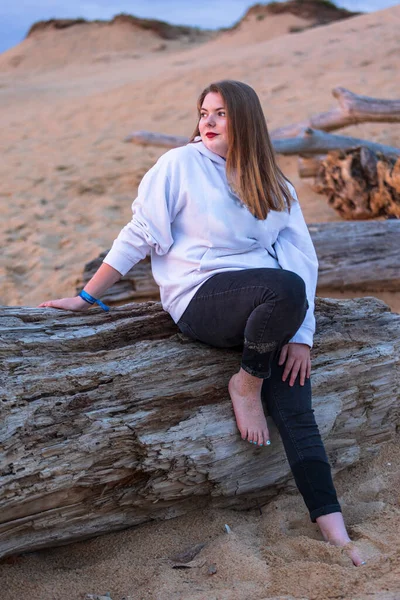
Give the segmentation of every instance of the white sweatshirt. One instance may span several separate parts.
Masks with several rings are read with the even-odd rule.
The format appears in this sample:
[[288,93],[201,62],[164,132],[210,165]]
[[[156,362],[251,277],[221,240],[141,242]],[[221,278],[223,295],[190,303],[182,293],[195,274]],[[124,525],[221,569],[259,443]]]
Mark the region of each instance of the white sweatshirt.
[[232,192],[227,182],[225,159],[207,149],[200,141],[166,152],[147,173],[139,186],[137,198],[132,205],[133,215],[131,222],[122,229],[103,261],[124,275],[139,261],[150,253],[154,279],[159,286],[163,308],[178,322],[192,298],[203,283],[216,273],[252,268],[283,268],[297,273],[305,281],[309,308],[303,323],[291,341],[311,345],[315,328],[314,303],[318,265],[315,252],[294,188],[290,186],[294,199],[290,212],[271,211],[265,220],[257,220]]

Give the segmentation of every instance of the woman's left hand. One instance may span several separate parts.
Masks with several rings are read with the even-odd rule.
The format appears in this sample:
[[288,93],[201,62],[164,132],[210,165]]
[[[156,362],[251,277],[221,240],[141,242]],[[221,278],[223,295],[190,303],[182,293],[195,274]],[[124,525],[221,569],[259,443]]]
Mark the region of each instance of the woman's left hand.
[[282,378],[285,382],[290,373],[289,385],[293,386],[299,373],[300,375],[300,385],[304,385],[306,377],[310,378],[311,369],[310,348],[307,344],[297,343],[289,343],[282,347],[279,359],[279,366],[283,365],[286,362]]

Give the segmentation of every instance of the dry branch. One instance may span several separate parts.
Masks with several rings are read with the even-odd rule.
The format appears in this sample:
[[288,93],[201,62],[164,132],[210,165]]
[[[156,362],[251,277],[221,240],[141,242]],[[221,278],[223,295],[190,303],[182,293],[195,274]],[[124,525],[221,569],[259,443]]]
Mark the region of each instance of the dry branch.
[[313,116],[309,119],[302,122],[275,129],[271,131],[271,138],[286,138],[295,137],[301,134],[305,129],[310,128],[326,131],[331,131],[355,124],[366,122],[400,122],[400,100],[391,100],[379,99],[355,94],[344,88],[340,87],[335,87],[332,92],[333,96],[338,100],[339,107],[333,109]]
[[132,142],[136,144],[145,146],[150,145],[164,147],[169,149],[184,146],[189,142],[189,138],[185,136],[176,136],[144,131],[138,131],[130,133],[124,140],[124,142]]
[[322,131],[310,129],[306,129],[301,136],[285,139],[274,139],[272,140],[275,151],[279,154],[289,155],[298,154],[308,154],[312,155],[324,153],[334,150],[346,150],[358,147],[366,147],[375,152],[390,156],[400,156],[400,148],[393,147],[358,138],[330,134]]
[[[1,385],[0,456],[0,556],[60,544],[131,526],[153,519],[166,519],[206,505],[248,508],[266,500],[291,483],[288,464],[276,432],[271,424],[272,446],[258,449],[240,440],[227,391],[229,376],[240,365],[240,352],[222,351],[183,338],[167,314],[155,303],[118,307],[107,314],[96,308],[83,315],[53,310],[3,307],[0,312],[0,381]],[[315,338],[313,387],[316,416],[335,472],[374,454],[385,441],[393,439],[398,421],[400,315],[392,314],[383,303],[371,298],[350,301],[320,300],[317,304],[318,333]]]
[[400,158],[393,158],[372,152],[367,148],[363,147],[345,152],[332,152],[322,161],[313,188],[319,193],[327,195],[329,204],[345,219],[365,219],[383,216],[400,218]]
[[[400,222],[389,220],[377,222],[360,222],[313,224],[308,227],[317,252],[319,263],[318,293],[325,289],[340,291],[348,290],[361,292],[396,291],[400,290]],[[108,290],[103,300],[110,304],[134,301],[159,300],[159,289],[152,276],[150,259],[145,259],[136,265],[118,282]],[[83,273],[82,282],[77,291],[83,288],[98,269],[108,251],[104,251],[97,258],[86,264]]]
[[[318,130],[327,132],[351,125],[366,122],[400,122],[400,100],[379,99],[355,94],[343,87],[337,87],[332,90],[333,96],[337,99],[339,106],[326,112],[320,113],[300,123],[290,125],[272,130],[270,135],[276,152],[284,154],[293,154],[327,152],[331,150],[352,148],[356,146],[365,146],[376,152],[378,151],[388,154],[400,155],[400,149],[354,138],[349,138],[342,136],[316,136],[316,132],[311,130]],[[189,139],[184,136],[174,136],[144,131],[137,131],[127,136],[124,141],[144,145],[154,145],[169,148],[179,147],[188,143]],[[294,138],[294,142],[290,145],[285,143],[286,138]],[[314,142],[309,141],[312,134]],[[319,144],[318,149],[314,144]],[[305,177],[310,175],[300,175]]]
[[[338,136],[307,128],[298,137],[290,138],[272,139],[272,143],[275,150],[278,154],[288,155],[301,154],[313,155],[317,154],[326,153],[332,150],[342,149],[344,150],[362,146],[368,147],[373,151],[389,155],[400,156],[400,148],[392,147],[362,139],[343,136]],[[125,140],[141,145],[154,145],[169,148],[174,148],[182,146],[188,143],[189,139],[185,137],[171,136],[151,132],[139,131],[129,135]]]

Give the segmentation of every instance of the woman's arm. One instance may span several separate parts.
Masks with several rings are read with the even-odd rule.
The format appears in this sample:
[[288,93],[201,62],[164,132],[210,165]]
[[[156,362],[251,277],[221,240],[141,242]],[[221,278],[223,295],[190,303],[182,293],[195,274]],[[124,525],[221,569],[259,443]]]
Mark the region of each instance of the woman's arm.
[[[117,270],[105,263],[102,263],[98,270],[86,285],[84,289],[87,293],[97,299],[101,297],[110,287],[120,279],[122,275]],[[72,297],[47,301],[40,304],[39,307],[49,307],[73,311],[84,311],[89,309],[91,305],[79,296]]]
[[[133,214],[131,222],[122,229],[99,269],[85,287],[84,291],[94,298],[99,299],[105,292],[153,249],[158,254],[166,254],[173,243],[171,228],[171,200],[170,185],[168,173],[169,161],[167,153],[147,172],[139,186],[137,199],[133,203]],[[88,309],[91,305],[80,297],[80,296],[43,302],[39,307],[50,307],[75,311],[83,311]]]
[[289,385],[293,386],[298,375],[300,385],[304,385],[305,379],[310,377],[311,369],[310,349],[312,346],[315,327],[314,306],[315,294],[318,272],[318,261],[309,232],[300,208],[295,190],[291,187],[294,200],[290,213],[287,226],[281,231],[275,244],[275,249],[280,267],[295,272],[304,279],[309,307],[303,323],[289,343],[282,348],[279,359],[279,364],[284,366],[282,381],[288,380]]
[[314,308],[316,287],[318,275],[318,261],[308,228],[305,222],[294,188],[292,188],[292,192],[294,199],[291,209],[288,222],[285,228],[280,231],[274,246],[278,262],[281,268],[291,271],[297,274],[305,281],[306,293],[309,306],[303,323],[290,342],[306,344],[312,348],[315,328]]

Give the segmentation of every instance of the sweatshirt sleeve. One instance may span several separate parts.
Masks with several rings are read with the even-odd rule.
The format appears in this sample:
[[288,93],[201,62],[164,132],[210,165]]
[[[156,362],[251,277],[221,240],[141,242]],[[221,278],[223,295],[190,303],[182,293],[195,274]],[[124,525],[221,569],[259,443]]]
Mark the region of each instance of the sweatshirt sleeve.
[[168,165],[165,160],[160,159],[144,176],[138,188],[138,195],[132,205],[132,219],[121,231],[103,261],[124,275],[138,262],[153,250],[160,255],[166,254],[174,242],[171,231],[172,195],[170,181],[168,174]]
[[306,293],[309,306],[304,321],[290,342],[303,343],[312,347],[313,343],[313,335],[315,331],[315,319],[314,314],[315,296],[318,273],[318,263],[316,253],[295,192],[291,187],[294,199],[291,208],[287,225],[281,230],[275,243],[275,249],[278,261],[282,268],[293,272],[299,275],[304,280],[306,288]]

